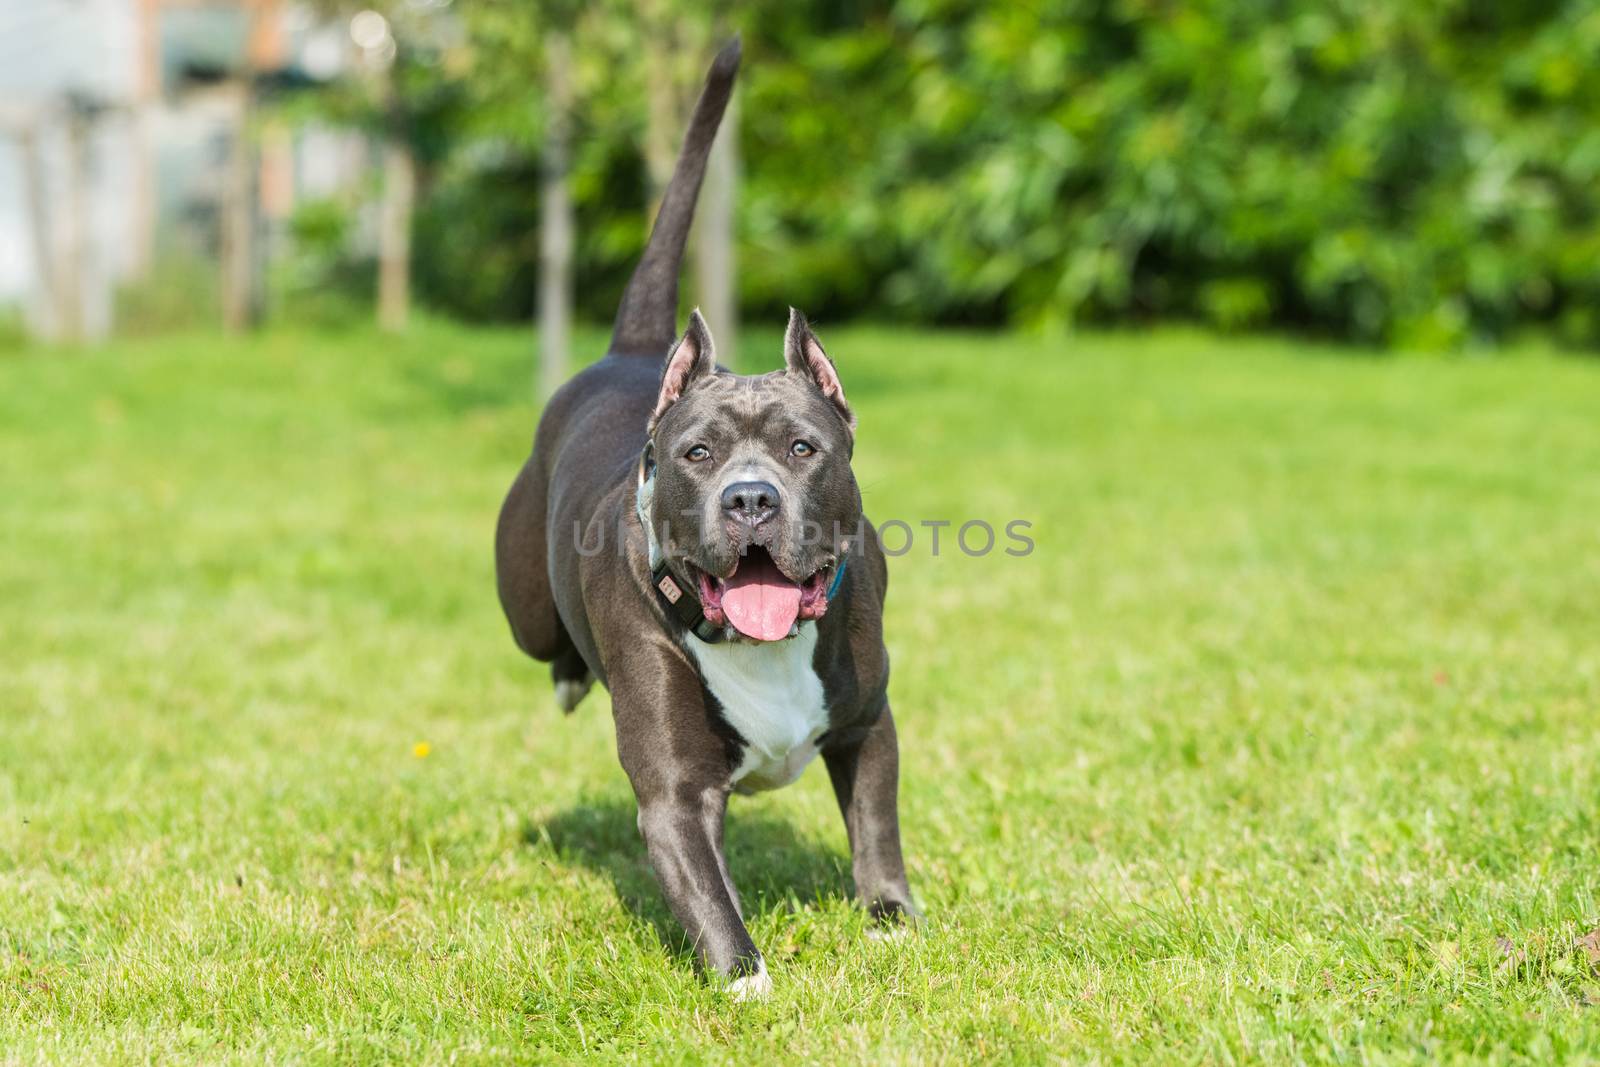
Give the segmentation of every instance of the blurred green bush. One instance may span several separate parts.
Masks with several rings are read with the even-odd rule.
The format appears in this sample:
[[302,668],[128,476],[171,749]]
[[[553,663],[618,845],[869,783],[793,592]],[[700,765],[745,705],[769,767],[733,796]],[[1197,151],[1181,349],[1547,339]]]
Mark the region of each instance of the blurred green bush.
[[766,33],[790,58],[752,57],[745,134],[748,163],[746,300],[775,306],[796,288],[838,315],[887,306],[909,319],[1047,324],[1178,316],[1233,329],[1272,323],[1401,347],[1438,348],[1501,338],[1525,324],[1551,324],[1568,343],[1600,343],[1600,4],[1580,2],[1233,0],[1014,3],[902,0],[853,33],[812,35],[801,4],[770,14]]
[[350,237],[356,221],[351,207],[335,197],[305,201],[297,206],[289,224],[284,253],[274,264],[271,280],[275,306],[273,311],[298,323],[334,327],[350,326],[369,317],[374,264],[371,255],[357,255]]
[[[1485,0],[1031,0],[1001,4],[962,0],[795,0],[748,9],[741,135],[740,286],[746,314],[774,318],[791,302],[826,320],[861,315],[918,322],[1042,326],[1183,318],[1230,330],[1270,326],[1400,347],[1443,348],[1495,341],[1534,326],[1576,346],[1600,343],[1600,6],[1592,0],[1506,4]],[[491,44],[478,46],[471,80],[494,88],[474,95],[427,185],[416,234],[420,294],[440,308],[476,317],[520,317],[531,312],[537,238],[537,76]],[[582,88],[574,186],[579,212],[578,292],[583,313],[607,317],[641,243],[649,189],[638,151],[645,101],[634,36],[580,30],[578,45],[593,70]],[[491,97],[517,127],[496,127]]]

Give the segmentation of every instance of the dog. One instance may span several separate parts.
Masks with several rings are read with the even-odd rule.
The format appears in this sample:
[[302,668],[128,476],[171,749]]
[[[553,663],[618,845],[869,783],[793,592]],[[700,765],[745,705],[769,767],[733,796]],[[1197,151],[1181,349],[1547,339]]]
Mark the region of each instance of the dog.
[[712,335],[697,309],[680,337],[676,328],[680,264],[705,166],[740,63],[737,37],[714,58],[645,250],[622,296],[608,354],[561,387],[544,408],[531,452],[502,505],[496,536],[497,590],[515,641],[532,658],[549,663],[558,704],[570,713],[597,680],[611,692],[619,758],[637,798],[639,830],[666,901],[692,942],[701,968],[741,997],[766,994],[772,981],[745,925],[722,845],[728,795],[786,786],[820,753],[833,784],[848,832],[856,894],[876,924],[893,927],[917,919],[903,863],[897,813],[898,747],[887,695],[889,665],[881,629],[888,570],[875,531],[865,519],[851,464],[856,422],[836,368],[803,316],[791,310],[784,343],[784,370],[742,377],[717,367]]

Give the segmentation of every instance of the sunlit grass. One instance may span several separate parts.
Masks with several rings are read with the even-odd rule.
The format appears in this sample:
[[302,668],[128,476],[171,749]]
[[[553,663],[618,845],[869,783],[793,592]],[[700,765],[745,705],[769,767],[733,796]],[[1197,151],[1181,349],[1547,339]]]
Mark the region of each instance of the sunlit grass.
[[[495,603],[490,552],[495,511],[533,432],[528,338],[430,325],[405,340],[275,333],[246,343],[198,336],[89,354],[0,356],[0,1059],[12,1062],[441,1061],[594,1057],[665,1062],[1280,1061],[1594,1060],[1600,1035],[1600,975],[1580,939],[1600,918],[1600,364],[1530,355],[1471,361],[1410,361],[1171,333],[1036,340],[878,330],[824,330],[862,422],[856,464],[871,515],[911,523],[916,544],[893,564],[888,633],[902,742],[903,820],[914,888],[931,920],[925,934],[896,944],[868,941],[849,899],[844,833],[820,769],[786,792],[733,803],[728,848],[776,988],[769,1002],[737,1006],[697,980],[644,863],[603,693],[563,720],[541,669],[516,653]],[[948,539],[965,520],[1031,522],[1032,555],[965,557]],[[777,365],[777,333],[749,333],[745,368]],[[952,520],[934,558],[922,520]]]

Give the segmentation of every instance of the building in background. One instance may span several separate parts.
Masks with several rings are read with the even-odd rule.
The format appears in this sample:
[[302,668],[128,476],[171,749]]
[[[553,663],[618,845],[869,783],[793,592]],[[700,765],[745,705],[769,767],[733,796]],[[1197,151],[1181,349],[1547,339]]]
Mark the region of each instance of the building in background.
[[[134,265],[136,242],[132,188],[135,180],[132,102],[137,98],[140,70],[137,4],[132,0],[83,0],[79,3],[41,2],[0,6],[0,162],[0,302],[26,302],[30,323],[43,335],[101,334],[110,326],[110,286]],[[77,322],[62,321],[71,313]]]
[[267,247],[281,232],[299,196],[326,196],[358,180],[369,164],[365,142],[345,132],[312,128],[293,132],[260,123],[251,102],[263,82],[328,79],[344,69],[349,42],[341,27],[319,23],[304,6],[273,0],[33,0],[0,4],[0,304],[23,308],[32,331],[45,338],[102,338],[113,326],[117,292],[165,260],[205,264],[218,278],[224,318],[235,326],[250,319],[258,306]]

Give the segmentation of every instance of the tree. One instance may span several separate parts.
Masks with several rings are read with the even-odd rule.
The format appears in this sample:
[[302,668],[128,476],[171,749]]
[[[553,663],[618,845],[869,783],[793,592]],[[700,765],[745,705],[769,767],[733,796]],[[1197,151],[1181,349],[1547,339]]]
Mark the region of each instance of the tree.
[[[574,55],[575,45],[605,42],[608,28],[615,26],[618,12],[599,5],[586,8],[569,0],[546,0],[540,3],[487,0],[473,8],[468,26],[476,46],[475,103],[486,120],[483,130],[512,143],[536,147],[539,197],[536,321],[539,357],[534,390],[541,399],[550,396],[568,376],[570,364],[570,328],[574,306],[573,266],[578,227],[572,190],[573,136],[581,97],[590,95]],[[529,106],[529,83],[535,79],[542,89]]]
[[[704,73],[704,64],[722,38],[732,33],[726,11],[669,0],[641,0],[635,25],[646,75],[647,121],[643,150],[652,186],[651,209],[652,217],[674,167],[683,130]],[[738,91],[736,87],[714,145],[698,205],[691,252],[695,279],[691,301],[700,306],[717,341],[719,358],[736,363],[738,311],[735,278],[735,211],[738,189]]]
[[735,223],[738,188],[738,143],[739,121],[738,88],[730,99],[708,163],[695,225],[693,250],[696,298],[716,339],[719,357],[731,364],[736,364],[738,357],[738,318]]
[[446,6],[402,0],[322,0],[313,7],[324,19],[346,21],[355,52],[355,76],[325,88],[318,96],[320,117],[367,131],[379,145],[381,166],[377,261],[377,320],[388,331],[404,331],[410,317],[414,217],[430,164],[437,162],[451,134],[465,119],[455,109],[460,100],[465,44],[458,20]]
[[405,119],[392,73],[386,88],[390,114],[387,132],[383,144],[382,189],[378,235],[378,322],[383,329],[400,333],[408,325],[411,299],[411,239],[416,198],[417,161],[404,129]]
[[545,104],[546,109],[544,149],[541,171],[540,265],[538,315],[540,356],[538,394],[542,400],[550,397],[567,377],[570,360],[570,326],[573,300],[572,267],[575,224],[570,186],[570,138],[573,85],[570,35],[563,29],[553,27],[546,35]]

